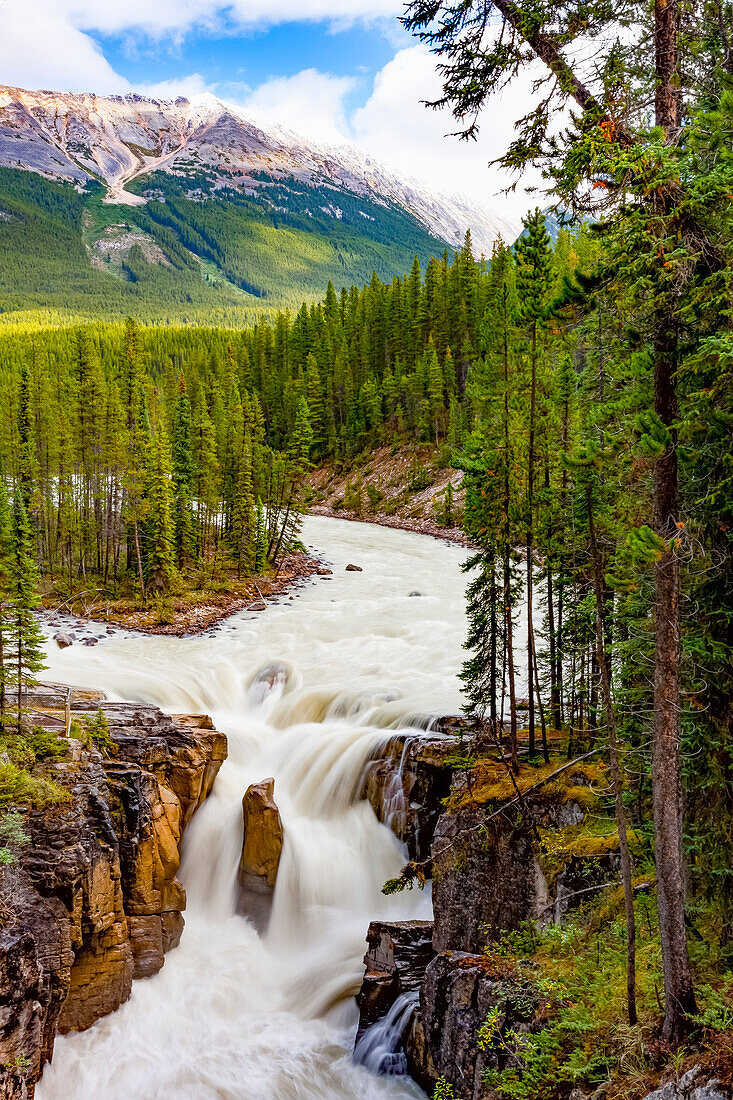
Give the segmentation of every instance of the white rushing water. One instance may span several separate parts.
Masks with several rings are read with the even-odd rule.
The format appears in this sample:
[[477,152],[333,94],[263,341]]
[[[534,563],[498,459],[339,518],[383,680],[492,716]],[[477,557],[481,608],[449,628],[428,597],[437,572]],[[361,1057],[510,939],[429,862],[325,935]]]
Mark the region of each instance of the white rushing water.
[[[405,1077],[376,1077],[351,1059],[359,982],[369,920],[430,917],[429,891],[383,896],[380,888],[406,861],[402,847],[357,793],[365,761],[390,727],[412,723],[418,715],[456,712],[460,706],[458,673],[465,634],[463,550],[416,534],[323,518],[309,518],[302,537],[329,561],[334,571],[260,615],[235,615],[213,635],[185,639],[114,635],[92,648],[50,646],[49,678],[103,689],[118,698],[152,702],[169,711],[208,711],[229,740],[229,753],[212,793],[187,830],[180,876],[188,893],[185,934],[156,977],[135,982],[130,1001],[86,1032],[57,1039],[53,1061],[37,1090],[38,1100],[402,1100],[424,1095]],[[241,798],[249,784],[272,776],[286,836],[270,927],[263,938],[235,910],[236,873],[241,846]],[[271,663],[281,661],[286,672],[272,690],[256,674]],[[364,572],[345,572],[348,562],[362,566]]]

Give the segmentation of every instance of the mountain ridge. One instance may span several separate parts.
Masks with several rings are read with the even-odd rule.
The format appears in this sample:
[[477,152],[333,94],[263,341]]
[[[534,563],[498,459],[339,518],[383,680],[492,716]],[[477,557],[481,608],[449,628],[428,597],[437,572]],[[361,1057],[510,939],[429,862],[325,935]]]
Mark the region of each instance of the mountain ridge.
[[226,187],[248,194],[266,194],[267,178],[277,183],[286,178],[318,184],[402,208],[435,237],[455,247],[461,244],[466,230],[470,227],[477,250],[487,255],[498,234],[510,240],[518,233],[516,224],[461,196],[450,196],[397,175],[356,145],[333,146],[309,142],[281,126],[265,127],[243,109],[207,93],[190,98],[158,99],[134,93],[114,96],[22,89],[0,84],[0,166],[34,171],[48,179],[67,180],[80,187],[95,179],[108,188],[106,201],[123,205],[143,205],[147,196],[127,190],[127,185],[161,171],[180,180],[206,178],[214,192]]

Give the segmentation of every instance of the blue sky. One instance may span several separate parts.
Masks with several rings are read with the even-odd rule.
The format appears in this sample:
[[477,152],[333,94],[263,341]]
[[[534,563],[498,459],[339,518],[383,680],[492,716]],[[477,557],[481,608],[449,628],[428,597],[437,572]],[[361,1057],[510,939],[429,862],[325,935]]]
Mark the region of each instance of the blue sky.
[[523,192],[508,198],[500,193],[509,181],[487,165],[511,141],[513,120],[526,112],[530,99],[527,81],[492,107],[477,144],[466,144],[444,135],[454,127],[451,117],[426,110],[420,100],[437,97],[441,88],[433,57],[401,27],[402,0],[267,0],[11,0],[0,0],[0,72],[3,82],[21,87],[108,94],[136,91],[164,98],[210,93],[244,107],[259,121],[280,124],[320,143],[356,143],[393,170],[441,190],[460,191],[502,213],[516,216],[530,204]]

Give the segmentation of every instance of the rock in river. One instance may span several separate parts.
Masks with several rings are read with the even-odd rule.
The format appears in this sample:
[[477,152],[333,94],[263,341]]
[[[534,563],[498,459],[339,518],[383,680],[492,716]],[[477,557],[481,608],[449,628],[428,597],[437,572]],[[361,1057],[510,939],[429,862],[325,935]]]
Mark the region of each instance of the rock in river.
[[258,931],[263,931],[268,924],[284,838],[282,823],[277,805],[274,800],[274,778],[269,778],[248,787],[242,801],[243,825],[243,842],[238,874],[240,890],[240,911],[251,919]]

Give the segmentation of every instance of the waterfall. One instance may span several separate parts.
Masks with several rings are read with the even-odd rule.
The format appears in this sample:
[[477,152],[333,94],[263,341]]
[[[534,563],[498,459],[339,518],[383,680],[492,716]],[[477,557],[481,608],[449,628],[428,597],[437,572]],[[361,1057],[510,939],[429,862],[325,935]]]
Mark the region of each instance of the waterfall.
[[[189,895],[184,936],[157,976],[136,982],[129,1002],[85,1033],[58,1038],[54,1058],[37,1090],[38,1100],[406,1100],[423,1095],[407,1077],[374,1075],[393,1036],[370,1036],[374,1049],[358,1062],[352,1055],[356,1010],[353,998],[362,980],[366,930],[371,919],[399,920],[431,916],[430,890],[383,896],[381,885],[398,874],[406,858],[401,844],[359,796],[365,764],[395,728],[409,727],[417,737],[429,714],[456,712],[460,706],[458,672],[464,635],[462,549],[406,532],[321,518],[306,519],[303,537],[331,562],[334,576],[319,578],[262,615],[239,613],[210,635],[182,639],[112,634],[93,647],[49,648],[49,678],[104,689],[115,697],[152,702],[172,712],[208,712],[229,740],[229,753],[212,793],[187,830],[180,876]],[[236,877],[242,838],[241,798],[249,785],[272,775],[285,836],[269,928],[262,937],[236,910]],[[401,1029],[413,1005],[405,1005],[384,1028]],[[349,560],[363,566],[363,572],[344,572]],[[418,580],[423,599],[408,598]]]

